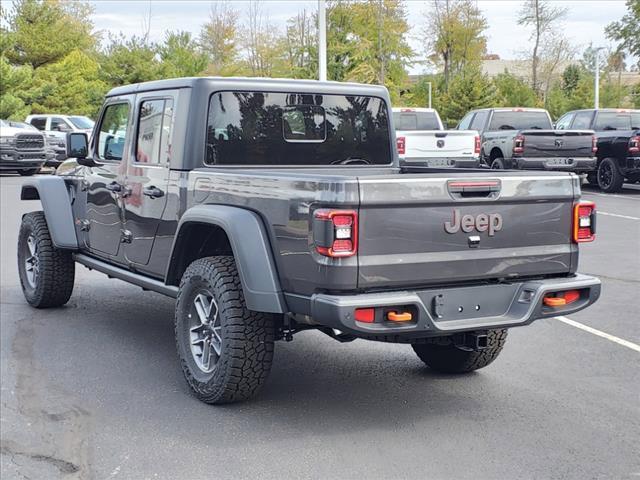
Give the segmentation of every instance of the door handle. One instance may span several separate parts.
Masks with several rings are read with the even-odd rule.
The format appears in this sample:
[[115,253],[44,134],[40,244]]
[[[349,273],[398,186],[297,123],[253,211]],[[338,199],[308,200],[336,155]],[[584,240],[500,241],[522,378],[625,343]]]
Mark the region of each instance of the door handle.
[[105,188],[110,191],[113,192],[117,193],[122,191],[122,186],[118,183],[114,181],[108,184],[107,184]]
[[143,189],[143,194],[146,196],[153,198],[158,198],[164,196],[164,192],[160,189],[154,186],[150,186]]

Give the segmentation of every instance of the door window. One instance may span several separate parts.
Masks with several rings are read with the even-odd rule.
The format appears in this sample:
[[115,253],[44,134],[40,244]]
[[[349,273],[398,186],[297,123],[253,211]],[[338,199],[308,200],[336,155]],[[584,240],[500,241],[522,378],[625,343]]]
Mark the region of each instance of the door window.
[[31,124],[39,130],[45,130],[46,126],[46,118],[32,118],[30,121]]
[[171,140],[171,133],[173,113],[173,99],[155,99],[144,101],[140,104],[138,123],[138,129],[136,147],[136,162],[148,164],[166,164],[170,160]]
[[575,118],[573,122],[572,129],[589,129],[591,124],[592,112],[588,111],[582,111],[576,113]]
[[51,120],[51,128],[50,128],[52,131],[67,132],[72,130],[69,126],[64,119],[57,117],[53,117]]
[[119,161],[123,158],[125,139],[129,121],[129,110],[130,108],[128,103],[121,103],[108,105],[105,110],[102,119],[99,131],[98,142],[98,157],[104,160]]
[[568,113],[560,118],[557,122],[555,128],[558,130],[565,130],[569,129],[571,122],[574,117],[574,113]]
[[484,129],[484,127],[486,120],[488,116],[488,111],[480,111],[478,112],[477,112],[472,122],[471,121],[470,129],[480,131]]

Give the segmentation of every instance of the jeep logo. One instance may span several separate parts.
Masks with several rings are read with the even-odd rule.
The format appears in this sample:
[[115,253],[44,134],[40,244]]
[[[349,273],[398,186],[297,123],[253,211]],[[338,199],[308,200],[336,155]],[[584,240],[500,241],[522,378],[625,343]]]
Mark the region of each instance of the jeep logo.
[[474,229],[479,232],[483,232],[488,231],[488,236],[493,236],[498,231],[502,230],[503,221],[502,217],[499,213],[489,214],[480,214],[475,217],[469,214],[461,215],[460,209],[454,209],[453,214],[453,220],[444,222],[444,228],[447,233],[452,234],[456,233],[460,230],[466,233],[473,231]]

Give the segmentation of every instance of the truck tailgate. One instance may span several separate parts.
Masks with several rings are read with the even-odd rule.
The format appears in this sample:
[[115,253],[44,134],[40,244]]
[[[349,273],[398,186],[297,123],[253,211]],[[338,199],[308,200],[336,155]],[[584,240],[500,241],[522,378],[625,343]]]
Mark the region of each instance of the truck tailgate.
[[478,132],[470,131],[441,131],[436,130],[432,131],[397,131],[397,137],[405,137],[405,154],[399,156],[407,161],[416,160],[427,158],[452,157],[466,157],[470,158],[474,156],[474,152],[475,138]]
[[535,175],[512,173],[478,172],[443,175],[445,174],[415,174],[359,178],[360,197],[358,263],[358,288],[397,287],[460,282],[473,280],[511,278],[552,274],[567,274],[577,267],[577,250],[571,240],[572,214],[574,198],[578,191],[577,179],[565,173]]
[[593,157],[593,140],[594,132],[590,131],[576,130],[527,130],[519,133],[525,137],[523,157]]

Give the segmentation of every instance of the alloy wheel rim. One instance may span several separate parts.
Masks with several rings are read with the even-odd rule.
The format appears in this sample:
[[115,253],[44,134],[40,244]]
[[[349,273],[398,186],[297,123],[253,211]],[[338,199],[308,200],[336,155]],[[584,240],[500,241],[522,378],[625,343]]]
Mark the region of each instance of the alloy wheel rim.
[[27,249],[27,255],[24,262],[27,282],[31,288],[36,288],[39,275],[39,270],[38,247],[36,240],[33,234],[30,234],[27,239],[26,243]]
[[189,324],[189,337],[191,354],[195,363],[200,370],[205,373],[210,373],[214,370],[221,353],[222,346],[221,325],[218,306],[213,296],[209,291],[203,290],[194,297],[190,313],[188,314]]
[[602,165],[600,171],[599,170],[600,179],[605,186],[609,186],[611,182],[612,177],[612,173],[611,168],[610,166],[605,164],[606,165]]

